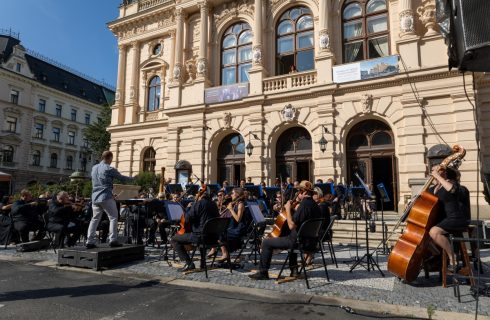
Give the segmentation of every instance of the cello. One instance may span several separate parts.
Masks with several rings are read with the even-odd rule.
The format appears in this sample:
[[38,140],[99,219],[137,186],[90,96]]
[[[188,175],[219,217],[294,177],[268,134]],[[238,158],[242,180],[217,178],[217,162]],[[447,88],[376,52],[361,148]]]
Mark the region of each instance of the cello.
[[[406,228],[403,234],[399,237],[388,258],[388,271],[400,278],[408,282],[414,281],[418,276],[422,267],[424,257],[428,256],[428,247],[430,239],[429,230],[435,225],[438,212],[438,197],[427,191],[434,179],[431,174],[419,193],[414,197],[407,207],[402,218],[406,216]],[[465,149],[458,145],[452,146],[453,154],[445,158],[439,166],[439,171],[443,171],[448,167],[458,168],[462,159],[466,153]]]
[[[190,223],[191,222],[186,221],[185,216],[185,212],[184,212],[181,217],[180,223],[180,227],[178,231],[177,230],[177,234],[182,235],[186,233],[191,232],[192,230]],[[201,190],[197,193],[195,202],[198,202],[201,197],[207,190],[207,185],[203,183],[201,185]]]

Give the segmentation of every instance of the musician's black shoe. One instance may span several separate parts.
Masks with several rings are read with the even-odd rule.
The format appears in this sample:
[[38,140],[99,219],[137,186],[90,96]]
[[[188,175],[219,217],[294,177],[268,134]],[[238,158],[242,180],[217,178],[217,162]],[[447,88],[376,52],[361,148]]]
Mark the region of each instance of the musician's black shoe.
[[254,274],[250,275],[249,274],[249,278],[253,279],[254,280],[269,280],[269,276],[267,271],[264,272],[260,271],[259,271]]
[[292,277],[297,278],[299,275],[298,268],[291,268],[290,271],[291,269],[290,273],[290,277]]
[[109,243],[109,246],[113,248],[118,247],[122,247],[123,245],[117,241],[113,241]]
[[86,245],[86,249],[93,249],[98,247],[94,244],[89,243],[87,244]]
[[185,272],[189,271],[194,270],[196,269],[195,265],[192,261],[191,263],[187,264],[183,267],[177,270],[180,272]]
[[448,264],[447,267],[447,272],[452,274],[456,274],[461,270],[461,266],[458,264],[454,265],[452,264]]

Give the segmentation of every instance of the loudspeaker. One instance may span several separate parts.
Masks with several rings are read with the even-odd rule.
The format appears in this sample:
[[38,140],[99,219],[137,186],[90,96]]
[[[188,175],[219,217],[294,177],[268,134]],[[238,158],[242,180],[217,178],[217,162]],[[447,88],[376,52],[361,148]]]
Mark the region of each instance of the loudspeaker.
[[450,54],[449,67],[457,67],[460,71],[490,72],[490,1],[486,0],[452,0],[451,13],[451,28],[453,47],[449,49],[455,51]]

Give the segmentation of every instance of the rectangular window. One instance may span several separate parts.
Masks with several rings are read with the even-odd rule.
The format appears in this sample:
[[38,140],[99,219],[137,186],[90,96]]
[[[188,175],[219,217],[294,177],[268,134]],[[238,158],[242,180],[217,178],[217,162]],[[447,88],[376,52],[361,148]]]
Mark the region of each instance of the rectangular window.
[[19,63],[17,63],[16,66],[16,71],[20,73],[21,72],[21,68],[23,66]]
[[15,90],[11,90],[11,103],[16,104],[18,104],[19,100],[19,91]]
[[73,158],[72,156],[68,156],[66,162],[66,169],[72,170],[73,168]]
[[57,117],[61,117],[62,115],[62,105],[58,104],[56,104],[55,114]]
[[17,118],[13,117],[7,116],[7,126],[6,130],[9,132],[15,133],[16,132],[17,122]]
[[91,120],[91,118],[90,114],[86,113],[85,116],[85,124],[89,125]]
[[35,126],[35,138],[42,139],[43,137],[44,128],[44,124],[40,123],[36,123]]
[[71,121],[76,121],[77,115],[77,111],[76,109],[72,109],[71,112]]
[[40,166],[41,155],[40,151],[37,151],[37,150],[33,152],[33,158],[32,165],[35,166]]
[[88,148],[89,147],[89,143],[87,139],[83,139],[83,147]]
[[69,131],[68,134],[68,144],[70,145],[74,145],[75,143],[75,132],[73,131]]
[[53,127],[53,140],[57,142],[61,141],[60,140],[60,128]]
[[44,113],[46,108],[46,100],[42,99],[40,99],[38,105],[38,111]]

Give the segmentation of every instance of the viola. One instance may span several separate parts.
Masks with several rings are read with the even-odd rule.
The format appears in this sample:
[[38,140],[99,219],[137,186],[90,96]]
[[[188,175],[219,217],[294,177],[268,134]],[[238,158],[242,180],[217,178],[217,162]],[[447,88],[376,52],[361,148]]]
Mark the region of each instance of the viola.
[[[401,219],[406,218],[407,225],[403,234],[399,237],[388,258],[388,271],[408,282],[414,281],[420,272],[424,259],[431,255],[429,251],[429,245],[430,241],[429,230],[435,225],[438,211],[438,197],[426,191],[434,179],[431,175],[419,193],[415,196],[407,207]],[[444,170],[449,166],[456,168],[460,165],[462,159],[466,153],[465,149],[458,145],[452,147],[453,154],[445,158],[440,165],[440,170]]]
[[[176,233],[181,235],[192,231],[192,229],[190,224],[185,218],[185,213],[183,213],[181,217],[180,224],[180,228]],[[206,184],[203,183],[201,186],[201,190],[197,193],[196,198],[196,202],[204,195],[207,190],[207,188]]]

